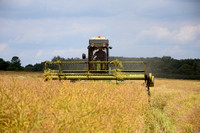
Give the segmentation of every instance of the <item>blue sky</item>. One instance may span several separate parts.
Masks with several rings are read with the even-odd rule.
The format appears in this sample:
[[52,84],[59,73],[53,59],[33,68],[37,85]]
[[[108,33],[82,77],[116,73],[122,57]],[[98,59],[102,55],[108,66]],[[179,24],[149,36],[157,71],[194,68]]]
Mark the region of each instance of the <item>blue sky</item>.
[[200,0],[131,0],[0,0],[0,59],[9,60],[14,56],[18,56],[21,60],[22,65],[39,63],[46,60],[51,60],[53,57],[58,55],[66,58],[77,57],[81,58],[81,53],[87,53],[88,39],[92,37],[102,36],[108,38],[113,49],[111,50],[110,55],[114,56],[137,57],[155,57],[170,56],[177,59],[194,58],[200,58]]

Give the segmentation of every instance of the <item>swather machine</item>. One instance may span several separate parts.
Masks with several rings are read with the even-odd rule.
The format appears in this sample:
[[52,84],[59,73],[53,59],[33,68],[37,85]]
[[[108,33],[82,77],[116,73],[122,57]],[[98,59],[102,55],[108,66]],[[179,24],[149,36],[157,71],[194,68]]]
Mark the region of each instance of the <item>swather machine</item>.
[[[109,59],[109,49],[113,49],[109,45],[109,40],[105,38],[101,38],[99,35],[98,38],[93,38],[89,39],[88,53],[88,57],[86,60],[86,55],[82,53],[82,58],[84,58],[80,61],[61,61],[59,60],[54,62],[46,61],[45,65],[44,78],[45,81],[50,80],[69,80],[73,81],[80,80],[114,80],[118,81],[129,80],[144,80],[148,91],[149,93],[149,87],[153,87],[154,85],[154,75],[153,77],[151,73],[148,74],[146,70],[146,63],[142,61],[124,61],[122,62],[117,60],[111,61]],[[98,52],[98,49],[102,49],[106,55],[106,57],[107,57],[105,61],[101,61],[94,59],[94,55],[97,50]]]

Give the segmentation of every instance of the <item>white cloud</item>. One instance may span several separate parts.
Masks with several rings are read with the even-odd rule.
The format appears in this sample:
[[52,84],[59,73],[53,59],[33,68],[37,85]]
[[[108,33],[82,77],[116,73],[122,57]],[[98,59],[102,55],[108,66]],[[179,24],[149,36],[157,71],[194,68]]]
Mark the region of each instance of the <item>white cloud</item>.
[[46,52],[43,50],[39,50],[38,52],[37,50],[36,57],[37,58],[43,56],[43,54]]
[[69,48],[71,49],[57,49],[53,50],[47,49],[38,50],[36,53],[36,58],[43,58],[47,57],[60,56],[67,57],[65,58],[72,57],[80,57],[82,54],[83,53],[87,52],[87,49],[75,49]]
[[91,18],[84,18],[80,19],[78,18],[70,19],[66,18],[52,19],[30,19],[18,20],[2,19],[1,17],[0,22],[1,22],[0,29],[0,35],[5,36],[10,36],[10,42],[13,43],[20,43],[18,44],[27,43],[43,43],[56,42],[62,38],[70,37],[75,36],[88,36],[104,30],[105,28],[104,24],[100,22],[98,22],[98,19],[92,19],[94,20],[90,22]]
[[178,43],[185,44],[193,41],[197,41],[200,40],[200,24],[196,25],[191,25],[183,26],[177,29],[170,30],[166,27],[158,27],[160,26],[153,27],[148,30],[143,30],[139,35],[140,39],[145,39],[145,37],[155,38],[154,39],[154,40],[157,39],[161,41],[166,41],[166,39],[168,43],[170,42],[174,43]]
[[197,39],[198,40],[200,40],[200,23],[199,25],[193,26],[192,25],[181,27],[179,31],[178,30],[177,34],[174,35],[174,39],[178,40],[183,43],[185,43],[193,41]]
[[172,56],[176,55],[180,55],[186,53],[186,51],[182,49],[179,45],[174,45],[176,46],[169,47],[162,50],[160,52],[161,55],[172,55]]
[[169,29],[165,27],[161,27],[155,26],[157,27],[153,27],[149,30],[145,30],[140,33],[139,36],[153,36],[159,38],[157,39],[162,39],[168,37],[170,37],[172,33],[168,30]]
[[0,52],[3,52],[8,45],[9,44],[3,43],[1,44],[0,45]]

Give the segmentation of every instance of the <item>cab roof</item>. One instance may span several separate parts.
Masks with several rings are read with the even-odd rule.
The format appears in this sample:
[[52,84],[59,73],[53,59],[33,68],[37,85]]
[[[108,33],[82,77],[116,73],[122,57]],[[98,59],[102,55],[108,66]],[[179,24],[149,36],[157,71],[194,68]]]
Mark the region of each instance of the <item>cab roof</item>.
[[99,37],[90,38],[89,41],[89,47],[98,47],[96,48],[104,47],[108,47],[109,45],[109,40],[107,38],[98,36]]
[[103,37],[94,37],[92,38],[88,39],[90,40],[109,40],[107,38]]

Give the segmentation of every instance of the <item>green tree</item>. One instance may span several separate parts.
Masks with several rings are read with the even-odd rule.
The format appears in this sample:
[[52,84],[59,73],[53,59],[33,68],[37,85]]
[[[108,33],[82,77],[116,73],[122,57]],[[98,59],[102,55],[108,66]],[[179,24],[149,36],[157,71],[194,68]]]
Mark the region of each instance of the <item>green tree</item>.
[[44,69],[45,64],[44,66],[45,62],[41,62],[43,63],[38,64],[40,63],[36,63],[33,67],[33,71],[43,71]]
[[173,60],[170,56],[163,56],[162,59],[164,62],[168,63]]
[[56,61],[60,60],[61,61],[65,61],[65,58],[63,58],[59,56],[54,56],[56,57],[53,57],[52,61]]
[[0,60],[0,70],[6,70],[9,65],[9,62],[4,61],[1,57]]
[[179,69],[179,72],[183,74],[188,74],[189,75],[193,73],[192,68],[193,67],[187,64],[183,64]]
[[33,71],[34,66],[32,64],[28,64],[30,65],[25,66],[24,70],[27,71]]
[[11,62],[8,68],[6,69],[9,70],[14,71],[18,71],[22,70],[21,63],[19,57],[15,56],[13,56],[11,60]]

